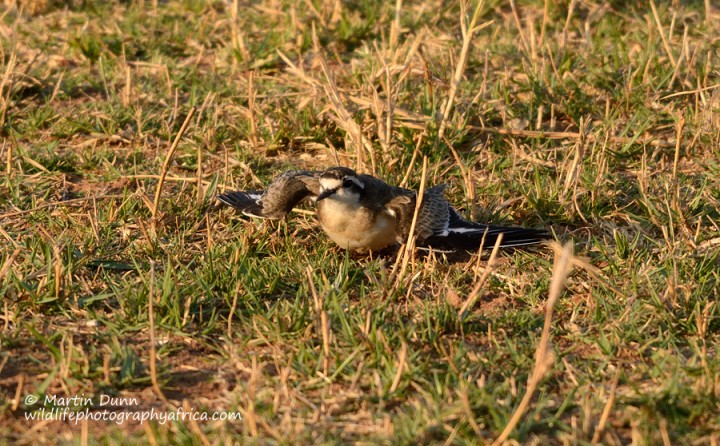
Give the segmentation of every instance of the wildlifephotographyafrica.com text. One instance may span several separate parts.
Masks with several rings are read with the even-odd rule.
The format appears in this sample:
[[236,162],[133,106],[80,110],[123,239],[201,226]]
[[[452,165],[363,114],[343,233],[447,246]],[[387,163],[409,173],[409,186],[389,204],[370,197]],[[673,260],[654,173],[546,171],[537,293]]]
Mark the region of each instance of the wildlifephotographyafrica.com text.
[[148,421],[154,421],[160,424],[176,421],[239,421],[243,419],[239,412],[217,411],[204,411],[192,407],[188,408],[180,407],[168,410],[160,410],[153,407],[149,408],[141,408],[138,398],[120,397],[105,395],[100,395],[95,398],[79,395],[67,397],[62,397],[55,395],[38,395],[30,394],[25,397],[25,418],[29,421],[40,421],[53,420],[73,423],[77,424],[82,421],[107,421],[119,424],[127,422],[134,422],[142,424]]

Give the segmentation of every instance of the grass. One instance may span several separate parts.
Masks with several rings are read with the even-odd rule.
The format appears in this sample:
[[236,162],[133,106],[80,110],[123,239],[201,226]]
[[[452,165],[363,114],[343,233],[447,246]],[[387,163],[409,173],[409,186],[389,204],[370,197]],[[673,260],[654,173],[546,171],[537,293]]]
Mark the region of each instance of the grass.
[[[720,11],[709,2],[488,2],[482,5],[447,2],[231,2],[188,0],[113,2],[35,1],[3,3],[0,24],[0,192],[0,444],[339,444],[343,443],[402,444],[717,444],[720,439],[719,281],[720,261]],[[216,204],[214,195],[229,188],[258,188],[284,168],[319,169],[340,163],[418,189],[423,158],[427,158],[427,185],[448,182],[448,197],[470,217],[484,221],[551,228],[560,242],[574,245],[573,256],[558,245],[454,262],[408,255],[404,272],[392,258],[348,255],[321,234],[310,212],[279,223],[252,221]],[[180,407],[203,413],[239,413],[243,420],[95,421],[31,421],[25,417],[43,408],[98,413],[176,413]],[[101,405],[102,396],[125,399],[109,407]],[[44,399],[82,397],[77,404]]]

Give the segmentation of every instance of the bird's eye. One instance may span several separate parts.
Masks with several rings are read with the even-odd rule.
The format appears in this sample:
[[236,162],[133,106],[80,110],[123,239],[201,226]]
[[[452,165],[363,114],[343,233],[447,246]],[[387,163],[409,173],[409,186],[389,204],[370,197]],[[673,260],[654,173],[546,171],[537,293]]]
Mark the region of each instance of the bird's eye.
[[349,179],[347,179],[343,182],[342,187],[345,188],[351,188],[355,186],[356,184],[355,182]]

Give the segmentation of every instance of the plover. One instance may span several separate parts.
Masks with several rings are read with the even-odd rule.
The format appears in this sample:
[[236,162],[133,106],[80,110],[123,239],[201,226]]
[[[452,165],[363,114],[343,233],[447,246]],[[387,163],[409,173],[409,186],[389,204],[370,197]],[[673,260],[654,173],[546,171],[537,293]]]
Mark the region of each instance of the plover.
[[[415,210],[417,191],[390,185],[370,175],[360,174],[346,167],[333,167],[323,171],[309,171],[293,170],[282,173],[273,180],[264,191],[236,191],[223,194],[216,197],[222,202],[238,209],[247,216],[275,219],[283,218],[297,205],[304,201],[314,202],[317,208],[317,217],[324,232],[336,243],[343,248],[355,251],[377,251],[397,243],[407,242]],[[493,247],[499,235],[503,234],[500,247],[518,247],[536,244],[551,236],[546,230],[483,224],[465,220],[449,203],[444,196],[445,185],[438,185],[425,190],[416,222],[416,246],[436,249],[442,251],[477,250],[481,245],[488,249]]]

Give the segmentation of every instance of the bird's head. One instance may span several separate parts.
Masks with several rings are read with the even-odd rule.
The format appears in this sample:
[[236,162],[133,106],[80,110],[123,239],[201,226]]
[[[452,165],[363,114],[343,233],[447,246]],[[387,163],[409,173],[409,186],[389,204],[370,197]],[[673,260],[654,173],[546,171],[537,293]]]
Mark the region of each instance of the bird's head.
[[331,197],[337,200],[356,203],[364,192],[365,188],[365,184],[357,174],[351,169],[343,167],[336,167],[325,170],[321,175],[319,180],[320,184],[320,193],[315,201],[319,201]]

